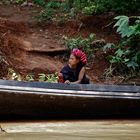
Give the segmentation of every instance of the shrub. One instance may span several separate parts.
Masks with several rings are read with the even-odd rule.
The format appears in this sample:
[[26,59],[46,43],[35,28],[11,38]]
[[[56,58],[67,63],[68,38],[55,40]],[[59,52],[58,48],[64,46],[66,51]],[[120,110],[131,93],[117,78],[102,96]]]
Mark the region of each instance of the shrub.
[[53,74],[49,74],[48,73],[46,82],[53,83],[57,83],[58,82],[58,78],[57,73]]
[[131,72],[135,72],[135,73],[139,72],[140,62],[140,17],[138,16],[126,17],[128,16],[118,16],[114,19],[117,20],[116,25],[115,23],[114,27],[117,27],[117,32],[121,35],[122,39],[120,43],[119,43],[115,49],[116,49],[114,55],[109,55],[107,58],[113,67],[115,67],[115,69],[114,70],[122,74],[127,74]]
[[91,44],[95,39],[96,38],[95,34],[90,34],[88,38],[76,37],[78,38],[69,38],[65,37],[65,41],[66,47],[70,50],[72,50],[74,48],[78,48],[83,50],[87,55],[88,61],[92,56],[93,52],[93,48],[91,48]]
[[46,3],[45,0],[33,0],[33,3],[40,6],[44,8],[46,7]]
[[42,8],[42,10],[37,17],[37,18],[40,23],[44,22],[51,21],[53,17],[54,17],[56,12],[55,9],[60,8],[61,8],[61,3],[56,1],[51,1],[47,2],[44,0],[33,0],[33,2],[37,5],[41,6]]
[[58,79],[57,73],[53,74],[47,74],[47,75],[43,73],[39,73],[41,74],[38,74],[38,78],[37,75],[35,79],[35,75],[31,74],[28,74],[25,79],[27,81],[33,81],[46,82],[53,83],[57,83]]
[[52,9],[51,8],[47,8],[47,9],[42,10],[37,17],[38,21],[38,22],[43,23],[49,21],[51,21],[53,17],[54,13]]
[[43,82],[56,83],[57,83],[58,79],[57,73],[53,74],[49,74],[47,75],[43,73],[41,74],[39,74],[39,76],[38,81]]
[[140,9],[140,5],[139,0],[105,0],[107,1],[103,0],[95,0],[96,2],[101,4],[105,7],[107,11],[113,11],[117,13],[127,13],[138,12]]
[[84,7],[82,10],[83,13],[87,15],[92,15],[94,13],[98,14],[104,12],[105,10],[105,9],[102,5],[98,4],[93,4],[95,3],[92,4],[89,6]]
[[72,0],[67,0],[67,2],[71,8],[74,7],[74,8],[82,10],[83,8],[84,13],[89,14],[98,13],[106,11],[112,11],[118,13],[126,13],[139,12],[140,10],[140,4],[139,0],[74,0],[76,1]]

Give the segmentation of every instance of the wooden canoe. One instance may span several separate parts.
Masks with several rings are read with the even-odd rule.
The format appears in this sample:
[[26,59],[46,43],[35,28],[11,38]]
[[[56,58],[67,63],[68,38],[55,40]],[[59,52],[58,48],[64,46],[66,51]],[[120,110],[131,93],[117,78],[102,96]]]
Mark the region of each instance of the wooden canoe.
[[42,117],[46,119],[49,118],[74,118],[72,117],[81,118],[108,117],[112,116],[119,117],[126,116],[131,116],[140,117],[140,86],[132,85],[85,85],[75,84],[71,85],[54,83],[54,84],[50,83],[32,82],[24,82],[12,81],[0,80],[0,117],[2,118],[6,116],[10,117],[17,116],[24,116],[34,118]]

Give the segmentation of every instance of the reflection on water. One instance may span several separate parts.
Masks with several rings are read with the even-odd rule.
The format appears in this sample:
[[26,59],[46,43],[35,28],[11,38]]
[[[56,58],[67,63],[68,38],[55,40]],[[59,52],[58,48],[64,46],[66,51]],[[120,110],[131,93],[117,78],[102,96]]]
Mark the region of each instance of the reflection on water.
[[2,127],[8,133],[0,133],[0,140],[56,140],[54,139],[61,140],[89,140],[93,139],[100,140],[133,140],[139,140],[140,138],[140,122],[139,120],[135,121],[69,121],[49,122],[45,122],[25,123],[0,123]]

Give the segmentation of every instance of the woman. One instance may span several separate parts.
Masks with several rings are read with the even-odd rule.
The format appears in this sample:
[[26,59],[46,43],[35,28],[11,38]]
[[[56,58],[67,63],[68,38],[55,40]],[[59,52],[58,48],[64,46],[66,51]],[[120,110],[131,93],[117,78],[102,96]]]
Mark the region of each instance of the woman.
[[61,82],[69,84],[89,84],[89,80],[86,76],[85,71],[85,66],[87,61],[85,53],[78,49],[73,49],[72,51],[69,59],[69,63],[65,66],[64,67],[60,72],[59,75],[59,82]]

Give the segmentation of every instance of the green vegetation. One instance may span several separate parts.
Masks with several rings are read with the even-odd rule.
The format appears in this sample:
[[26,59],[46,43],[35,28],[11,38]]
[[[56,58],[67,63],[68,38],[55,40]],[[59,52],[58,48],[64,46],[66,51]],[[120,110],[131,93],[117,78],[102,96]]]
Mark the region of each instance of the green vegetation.
[[8,71],[7,78],[11,80],[16,80],[21,81],[21,76],[15,72],[12,68],[8,68]]
[[54,12],[53,11],[53,10],[49,8],[50,9],[45,9],[41,11],[37,17],[39,23],[44,23],[48,21],[51,21],[53,17]]
[[[51,18],[56,18],[56,14],[61,14],[61,16],[67,14],[70,16],[75,17],[76,14],[78,13],[82,13],[88,15],[96,14],[100,14],[104,12],[112,12],[120,14],[123,13],[131,13],[140,12],[140,4],[139,0],[102,0],[66,0],[62,2],[54,1],[50,1],[46,2],[45,0],[33,0],[34,3],[42,7],[43,8],[41,13],[39,15],[39,21],[49,21],[53,19]],[[56,9],[58,9],[57,11],[56,13]],[[18,0],[21,1],[23,0]]]
[[[37,17],[37,18],[40,23],[44,23],[49,21],[53,21],[51,20],[56,17],[56,15],[60,12],[61,14],[61,10],[62,4],[61,2],[54,1],[50,1],[46,2],[43,0],[33,0],[33,2],[37,5],[41,6],[42,8],[42,10]],[[55,10],[58,9],[60,10]]]
[[1,4],[9,5],[10,4],[21,4],[27,0],[1,0],[0,3]]
[[[66,0],[61,2],[57,1],[52,1],[50,0],[46,2],[45,0],[32,0],[34,4],[41,6],[43,9],[44,10],[48,13],[46,9],[48,9],[49,7],[49,12],[51,8],[51,10],[54,11],[54,9],[59,8],[64,12],[70,12],[70,11],[73,7],[75,10],[75,12],[81,12],[85,14],[91,15],[93,14],[97,14],[105,12],[113,12],[121,14],[122,13],[129,13],[140,12],[140,4],[139,0]],[[7,4],[11,3],[15,3],[20,4],[26,1],[24,0],[2,0],[1,3]]]
[[43,73],[40,74],[39,73],[37,78],[34,77],[36,76],[32,74],[28,74],[25,79],[27,81],[36,81],[43,82],[56,83],[58,82],[58,78],[57,73],[53,74],[47,74],[47,75]]
[[[39,23],[40,22],[46,22],[51,20],[56,17],[57,14],[61,14],[61,16],[67,14],[69,16],[76,17],[74,16],[78,13],[82,13],[87,15],[100,14],[104,12],[112,12],[120,14],[125,13],[131,13],[140,12],[140,4],[139,0],[70,0],[58,1],[54,1],[48,0],[50,1],[40,0],[32,0],[32,2],[36,5],[38,5],[43,8],[42,9],[41,13],[38,16]],[[12,3],[21,4],[27,0],[2,0],[0,3],[3,4],[10,4]],[[58,9],[57,11],[55,10]]]
[[69,7],[73,7],[79,10],[83,10],[84,12],[84,13],[88,14],[101,13],[99,12],[112,11],[118,13],[127,13],[136,12],[140,11],[140,4],[139,0],[67,0],[69,5]]
[[35,75],[31,73],[26,75],[25,78],[23,77],[14,70],[11,68],[8,69],[7,79],[10,80],[24,81],[28,81],[33,82],[33,81],[46,82],[53,83],[57,83],[58,79],[57,73],[51,74],[46,74],[42,73],[38,74],[38,76]]
[[78,38],[70,38],[64,37],[66,46],[69,50],[72,50],[74,48],[78,48],[83,50],[87,55],[88,60],[90,60],[91,57],[92,59],[93,52],[93,48],[91,47],[91,43],[96,39],[96,35],[94,34],[90,34],[88,38],[76,37]]
[[122,39],[118,45],[108,44],[104,47],[106,48],[105,50],[113,48],[114,49],[114,53],[110,55],[106,56],[109,61],[113,70],[111,68],[111,74],[110,72],[111,76],[113,72],[116,72],[123,75],[127,76],[130,74],[135,74],[139,73],[140,63],[140,16],[134,16],[130,17],[124,16],[118,16],[114,19],[117,20],[116,25],[115,23],[114,27],[117,27],[117,32],[121,35]]
[[56,83],[57,83],[58,79],[58,75],[57,77],[58,74],[57,73],[53,74],[49,74],[47,75],[43,73],[41,74],[39,74],[39,76],[38,81],[43,82]]
[[25,79],[27,81],[35,81],[34,76],[33,74],[28,74]]

